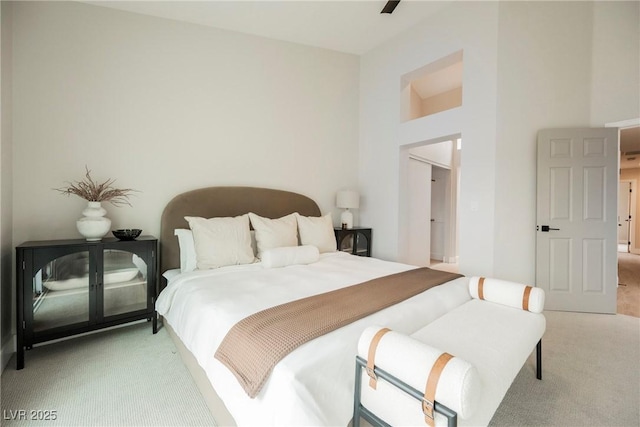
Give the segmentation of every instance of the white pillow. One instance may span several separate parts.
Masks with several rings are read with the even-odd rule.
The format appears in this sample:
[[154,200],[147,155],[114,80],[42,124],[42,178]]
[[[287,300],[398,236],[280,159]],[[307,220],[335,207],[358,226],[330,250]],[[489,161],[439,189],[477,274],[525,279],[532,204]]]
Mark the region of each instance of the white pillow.
[[[480,277],[474,276],[469,279],[469,291],[472,298],[485,300],[516,308],[524,309],[534,313],[540,313],[544,310],[545,294],[544,290],[540,288],[528,286],[523,284],[494,278],[484,278],[482,288],[482,296],[479,295],[480,291]],[[528,287],[528,296],[526,289]]]
[[257,255],[260,259],[262,253],[272,248],[294,246],[298,246],[297,229],[297,223],[295,215],[291,214],[277,219],[264,218],[253,213],[248,213],[252,225],[255,231],[255,235],[257,244]]
[[337,249],[335,234],[333,226],[333,222],[330,214],[320,217],[307,217],[296,214],[301,245],[312,245],[317,247],[320,253],[331,252],[335,252]]
[[[435,362],[443,351],[399,332],[389,331],[380,339],[375,352],[375,365],[416,389],[423,391]],[[457,412],[458,418],[469,419],[479,408],[484,390],[481,377],[476,367],[463,359],[454,356],[446,365],[437,383],[436,400],[451,409]],[[376,391],[369,386],[369,376],[363,372],[361,389],[363,405],[391,425],[424,425],[424,415],[420,402],[416,402],[415,398],[402,393],[385,381],[378,381]],[[358,355],[367,360],[371,340],[382,327],[370,326],[363,331],[358,342]]]
[[230,265],[246,264],[254,262],[254,256],[251,244],[249,221],[247,214],[236,217],[219,217],[207,219],[196,217],[185,217],[193,233],[197,264],[197,269],[210,269]]
[[195,270],[197,267],[196,254],[193,237],[193,232],[189,229],[174,229],[174,235],[178,238],[180,253],[180,271],[184,273]]
[[172,279],[182,273],[180,269],[171,269],[166,271],[161,275],[167,280],[167,283],[171,281]]
[[261,260],[264,267],[267,268],[275,268],[301,264],[310,264],[319,260],[319,252],[317,247],[309,245],[310,246],[297,246],[273,248],[263,252]]

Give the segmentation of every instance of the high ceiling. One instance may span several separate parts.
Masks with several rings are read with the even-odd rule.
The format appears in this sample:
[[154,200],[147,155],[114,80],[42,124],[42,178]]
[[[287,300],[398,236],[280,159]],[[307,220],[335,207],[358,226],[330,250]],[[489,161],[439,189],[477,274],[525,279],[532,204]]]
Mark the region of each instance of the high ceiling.
[[83,1],[91,4],[159,17],[183,21],[270,38],[354,54],[362,54],[408,29],[446,6],[451,0],[441,1],[419,0],[402,0],[392,14],[380,14],[387,0],[360,0],[342,1],[326,0],[322,1],[298,0],[293,1],[249,0],[221,1],[216,0],[202,1],[162,1],[145,0],[141,1]]

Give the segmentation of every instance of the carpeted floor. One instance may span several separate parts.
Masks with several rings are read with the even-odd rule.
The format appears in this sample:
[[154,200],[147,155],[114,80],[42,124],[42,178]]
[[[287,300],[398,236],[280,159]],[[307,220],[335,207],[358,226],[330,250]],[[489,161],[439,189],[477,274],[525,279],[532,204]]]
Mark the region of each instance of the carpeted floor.
[[[37,347],[26,353],[24,370],[15,371],[15,354],[2,374],[1,387],[2,426],[210,426],[216,424],[165,329],[152,335],[150,323],[143,322],[111,330]],[[52,415],[55,410],[55,421],[36,420],[34,416]]]
[[624,314],[636,317],[640,317],[640,255],[618,252],[618,278],[619,284],[617,292],[617,313]]
[[602,427],[619,426],[640,427],[640,319],[631,316],[562,312],[545,312],[547,327],[543,340],[543,380],[535,379],[535,360],[532,356],[517,376],[491,421],[490,426],[556,426],[571,427],[594,426]]
[[[165,330],[152,336],[148,322],[125,327],[34,348],[26,354],[26,368],[20,371],[15,371],[15,357],[10,362],[1,377],[3,426],[212,426],[215,422]],[[535,357],[531,357],[516,378],[491,422],[490,426],[640,426],[640,319],[623,315],[602,315],[560,312],[546,312],[547,330],[543,339],[543,381],[535,379]],[[29,419],[30,411],[56,411],[56,421],[37,421]],[[13,420],[22,409],[26,411],[26,420]]]

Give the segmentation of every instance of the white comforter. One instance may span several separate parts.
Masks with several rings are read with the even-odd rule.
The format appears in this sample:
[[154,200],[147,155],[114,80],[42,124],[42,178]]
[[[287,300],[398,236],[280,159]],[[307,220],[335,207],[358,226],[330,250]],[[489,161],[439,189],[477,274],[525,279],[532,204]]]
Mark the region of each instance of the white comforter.
[[260,263],[180,274],[171,280],[158,298],[156,309],[171,326],[205,371],[214,388],[233,416],[239,426],[258,425],[335,425],[346,426],[352,417],[353,405],[353,389],[358,338],[366,327],[373,324],[386,326],[403,333],[411,334],[445,313],[470,299],[466,278],[460,278],[436,287],[416,296],[305,344],[284,358],[274,369],[259,395],[254,400],[248,397],[231,372],[214,357],[216,349],[230,328],[244,317],[266,308],[304,297],[329,291],[378,277],[414,268],[408,265],[360,257],[338,252],[321,255],[319,262],[308,265],[299,265],[270,269],[264,268]]

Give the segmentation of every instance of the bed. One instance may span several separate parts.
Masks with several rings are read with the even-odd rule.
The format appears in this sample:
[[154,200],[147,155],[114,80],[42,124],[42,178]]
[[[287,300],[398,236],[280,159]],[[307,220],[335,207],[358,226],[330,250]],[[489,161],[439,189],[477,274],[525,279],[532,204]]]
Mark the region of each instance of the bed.
[[175,229],[189,229],[185,216],[208,218],[221,217],[234,217],[251,212],[265,218],[281,218],[294,212],[307,217],[322,217],[316,202],[305,196],[287,191],[249,187],[212,187],[192,191],[176,196],[164,209],[161,222],[160,259],[161,272],[170,279],[162,282],[156,308],[219,425],[349,425],[353,412],[354,371],[358,340],[363,331],[372,324],[385,325],[396,331],[410,335],[457,307],[469,301],[468,278],[459,277],[411,297],[402,302],[353,322],[301,345],[277,363],[255,398],[249,397],[236,378],[214,355],[229,330],[239,321],[255,312],[293,300],[332,291],[380,277],[414,270],[414,266],[351,255],[337,251],[321,253],[316,261],[308,264],[295,264],[280,268],[265,268],[264,261],[204,270],[181,272],[181,254]]

